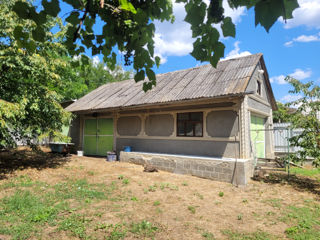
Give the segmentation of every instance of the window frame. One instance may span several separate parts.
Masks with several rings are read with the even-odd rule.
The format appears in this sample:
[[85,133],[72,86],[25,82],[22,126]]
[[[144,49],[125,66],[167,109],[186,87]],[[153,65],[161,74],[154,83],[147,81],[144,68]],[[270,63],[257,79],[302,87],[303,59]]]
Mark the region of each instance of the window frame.
[[[178,137],[192,137],[190,138],[199,137],[203,137],[203,130],[204,124],[203,125],[204,120],[203,117],[204,116],[203,112],[179,112],[181,113],[177,113],[176,118],[177,116],[176,123],[176,130],[177,128],[176,135]],[[193,134],[192,136],[188,135],[186,129],[187,123],[192,123],[193,129]],[[202,120],[191,120],[191,114],[194,113],[201,113]],[[197,136],[195,131],[195,127],[199,122],[201,125],[201,135]],[[184,135],[179,135],[179,123],[183,122],[184,126]],[[179,114],[188,114],[188,119],[186,120],[179,120]]]

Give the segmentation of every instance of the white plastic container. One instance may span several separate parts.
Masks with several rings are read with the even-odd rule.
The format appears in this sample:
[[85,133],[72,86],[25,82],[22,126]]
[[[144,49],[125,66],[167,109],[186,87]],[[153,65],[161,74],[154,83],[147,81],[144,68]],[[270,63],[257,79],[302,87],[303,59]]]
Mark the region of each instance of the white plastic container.
[[77,151],[77,156],[83,156],[83,151]]

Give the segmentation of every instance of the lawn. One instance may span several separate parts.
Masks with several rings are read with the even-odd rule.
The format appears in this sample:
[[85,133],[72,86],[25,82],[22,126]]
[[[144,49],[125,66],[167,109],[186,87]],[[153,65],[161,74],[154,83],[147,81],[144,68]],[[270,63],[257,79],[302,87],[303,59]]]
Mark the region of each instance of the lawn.
[[273,174],[263,181],[251,181],[248,186],[237,188],[228,183],[222,183],[190,176],[173,174],[165,172],[151,173],[143,173],[143,167],[127,163],[107,162],[102,158],[76,157],[64,157],[47,153],[37,154],[25,150],[0,154],[0,239],[250,239],[320,239],[320,181],[313,175],[304,174],[291,176],[289,183],[285,174]]

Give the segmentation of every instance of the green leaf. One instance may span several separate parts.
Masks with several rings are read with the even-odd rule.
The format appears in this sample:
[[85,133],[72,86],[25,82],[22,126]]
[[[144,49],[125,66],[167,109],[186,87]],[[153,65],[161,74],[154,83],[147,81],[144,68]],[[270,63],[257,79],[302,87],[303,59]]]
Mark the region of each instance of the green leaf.
[[47,16],[45,12],[43,11],[42,11],[39,13],[36,12],[35,9],[32,9],[30,13],[31,19],[33,19],[37,25],[41,25],[45,23],[47,19],[46,18]]
[[72,12],[66,19],[66,21],[72,24],[73,25],[77,25],[80,21],[79,16],[79,12]]
[[146,69],[146,71],[149,81],[153,81],[156,80],[156,76],[153,70],[151,69]]
[[299,5],[297,0],[284,0],[285,15],[283,16],[285,20],[288,19],[294,18],[293,17],[292,12],[297,8],[299,8]]
[[220,59],[220,58],[224,57],[224,55],[225,45],[223,43],[219,42],[218,42],[213,46],[214,54],[210,59],[210,64],[214,67],[216,67],[218,62]]
[[135,14],[137,13],[137,12],[133,5],[131,4],[133,3],[131,3],[126,0],[119,0],[120,5],[121,9],[131,12]]
[[155,59],[156,66],[159,68],[161,60],[159,56],[156,56]]
[[293,10],[299,7],[297,0],[268,0],[266,1],[261,1],[256,4],[255,9],[255,25],[261,24],[266,30],[268,33],[272,26],[277,20],[281,15],[284,19],[287,19],[292,18],[292,14]]
[[46,34],[45,33],[42,27],[38,26],[37,28],[32,31],[32,35],[34,40],[41,42],[43,42],[45,39]]
[[224,37],[231,36],[231,37],[235,37],[235,35],[236,31],[235,26],[232,21],[231,17],[226,17],[226,19],[225,17],[221,26],[223,33]]
[[19,17],[23,19],[28,19],[29,15],[29,9],[30,7],[27,2],[23,2],[19,1],[15,3],[12,9],[15,13],[16,12]]
[[145,74],[144,70],[141,70],[135,74],[134,78],[135,82],[137,82],[145,79]]
[[44,7],[44,11],[48,14],[52,16],[52,17],[56,17],[60,11],[61,10],[59,4],[59,0],[51,0],[51,2],[49,2],[46,0],[42,0],[42,6]]
[[203,23],[206,13],[206,4],[201,1],[200,0],[199,5],[198,5],[193,2],[189,2],[189,3],[185,5],[185,7],[187,14],[184,20],[189,23],[193,26]]
[[14,33],[14,36],[16,40],[26,40],[30,37],[29,36],[27,33],[23,32],[23,27],[19,25],[17,26],[16,26],[13,33]]

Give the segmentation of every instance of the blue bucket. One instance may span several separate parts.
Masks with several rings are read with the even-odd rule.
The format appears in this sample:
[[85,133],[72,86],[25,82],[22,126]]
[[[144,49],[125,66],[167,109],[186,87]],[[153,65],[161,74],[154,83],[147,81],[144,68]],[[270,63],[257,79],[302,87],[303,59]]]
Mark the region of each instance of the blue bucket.
[[131,152],[131,146],[124,146],[124,152]]

